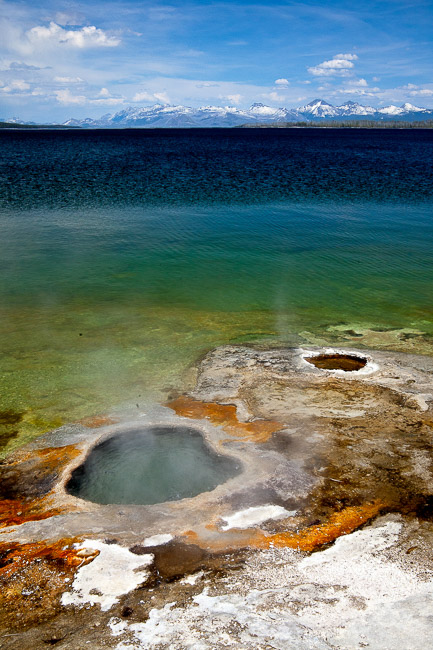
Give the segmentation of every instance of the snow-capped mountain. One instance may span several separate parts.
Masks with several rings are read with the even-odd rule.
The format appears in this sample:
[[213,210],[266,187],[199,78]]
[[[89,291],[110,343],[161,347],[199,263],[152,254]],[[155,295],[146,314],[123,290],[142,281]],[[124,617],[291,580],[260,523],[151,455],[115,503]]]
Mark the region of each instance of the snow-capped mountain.
[[33,122],[28,122],[16,117],[10,117],[12,118],[5,119],[1,118],[0,121],[3,122],[7,122],[8,124],[27,125],[34,125],[37,123]]
[[333,106],[324,100],[320,99],[315,99],[308,104],[297,109],[296,108],[297,112],[311,116],[317,118],[330,118],[336,117],[339,113],[339,109]]
[[356,119],[364,118],[371,120],[380,120],[396,118],[400,120],[410,121],[424,119],[433,119],[433,110],[417,107],[407,102],[400,107],[392,105],[377,109],[370,106],[364,106],[352,101],[347,101],[346,103],[336,107],[321,99],[317,99],[304,106],[299,107],[296,111],[311,120],[324,119],[322,118],[339,120]]
[[385,115],[394,116],[403,116],[407,114],[414,113],[422,113],[427,112],[431,114],[433,111],[423,108],[417,107],[409,103],[406,103],[399,107],[392,105],[384,107],[378,110],[378,112]]
[[304,121],[308,122],[362,120],[385,121],[400,120],[409,121],[433,119],[433,109],[422,108],[406,103],[399,107],[392,105],[377,109],[370,106],[364,106],[352,101],[348,101],[340,106],[334,106],[322,99],[315,99],[307,104],[294,109],[269,107],[261,103],[254,103],[248,110],[230,106],[206,106],[195,108],[179,105],[168,105],[158,104],[147,107],[128,107],[114,114],[107,114],[97,119],[69,119],[62,125],[89,128],[129,128],[134,127],[183,128],[206,127],[231,127],[243,125],[286,123]]
[[221,127],[231,127],[251,123],[295,121],[299,119],[298,114],[294,111],[283,108],[273,108],[256,102],[247,110],[229,106],[224,107],[214,106],[205,106],[198,108],[194,108],[183,106],[154,105],[149,107],[134,108],[130,107],[112,115],[108,114],[96,120],[85,119],[81,120],[71,119],[63,124],[66,126],[101,127],[109,128],[114,127]]
[[363,106],[356,102],[349,101],[344,104],[339,106],[336,110],[339,112],[338,115],[340,117],[352,117],[367,116],[369,117],[374,116],[377,110],[372,107],[368,106]]

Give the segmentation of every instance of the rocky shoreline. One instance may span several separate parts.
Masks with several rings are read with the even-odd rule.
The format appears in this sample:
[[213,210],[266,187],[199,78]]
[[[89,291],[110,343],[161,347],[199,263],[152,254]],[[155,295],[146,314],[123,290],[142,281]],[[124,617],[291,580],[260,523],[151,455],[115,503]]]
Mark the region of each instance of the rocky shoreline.
[[[254,346],[223,346],[208,353],[196,366],[196,387],[187,394],[172,395],[165,406],[150,404],[145,408],[63,427],[10,454],[0,466],[2,497],[0,504],[0,579],[2,588],[0,648],[41,648],[51,644],[61,648],[224,648],[425,648],[432,644],[433,563],[431,555],[433,536],[433,358],[425,356],[370,350],[318,348],[267,349]],[[206,444],[216,452],[239,460],[241,472],[213,490],[188,499],[143,506],[97,505],[70,495],[65,487],[70,476],[97,443],[137,426],[184,426],[186,422],[201,434]]]

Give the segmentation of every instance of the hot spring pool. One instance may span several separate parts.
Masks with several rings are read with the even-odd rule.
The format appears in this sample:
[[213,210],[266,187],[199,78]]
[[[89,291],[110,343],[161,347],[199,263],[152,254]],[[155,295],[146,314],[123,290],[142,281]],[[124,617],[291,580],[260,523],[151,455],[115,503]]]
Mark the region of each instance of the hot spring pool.
[[106,439],[93,448],[83,464],[74,470],[66,487],[69,494],[100,504],[135,504],[147,505],[188,498],[213,489],[239,473],[241,465],[231,458],[218,454],[209,447],[198,430],[188,427],[151,426],[138,429],[130,429]]

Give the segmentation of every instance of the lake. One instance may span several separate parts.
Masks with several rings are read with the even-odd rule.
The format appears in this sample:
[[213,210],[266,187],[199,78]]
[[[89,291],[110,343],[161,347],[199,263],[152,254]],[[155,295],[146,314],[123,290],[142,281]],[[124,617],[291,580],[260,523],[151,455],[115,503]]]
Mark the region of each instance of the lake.
[[0,233],[2,245],[0,296],[0,369],[1,383],[0,444],[8,450],[55,426],[150,400],[164,401],[171,390],[184,388],[190,365],[207,350],[224,343],[261,342],[268,344],[369,346],[433,355],[433,130],[299,129],[200,129],[194,130],[0,131]]

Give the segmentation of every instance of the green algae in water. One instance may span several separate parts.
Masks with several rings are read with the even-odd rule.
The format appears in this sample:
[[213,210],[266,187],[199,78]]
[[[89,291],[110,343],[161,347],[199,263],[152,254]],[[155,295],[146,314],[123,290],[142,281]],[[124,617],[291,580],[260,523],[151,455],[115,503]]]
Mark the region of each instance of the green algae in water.
[[217,486],[238,474],[240,470],[239,464],[231,458],[217,454],[205,444],[202,436],[199,431],[186,427],[168,427],[154,426],[122,432],[102,442],[92,450],[84,463],[74,471],[67,485],[68,492],[77,497],[101,504],[117,504],[148,505],[187,498],[212,490]]
[[[431,207],[424,205],[388,206],[369,204],[353,206],[289,205],[160,209],[129,209],[68,214],[50,212],[26,214],[28,235],[3,253],[8,265],[1,291],[0,349],[2,409],[25,413],[6,449],[11,449],[51,428],[92,415],[109,413],[123,404],[141,404],[148,399],[165,400],[170,389],[183,389],[184,372],[202,353],[221,344],[263,341],[278,345],[343,344],[359,347],[363,345],[425,353],[432,352],[433,316],[431,296],[433,276]],[[3,219],[3,241],[13,242],[14,222]],[[419,229],[407,234],[406,222],[419,223]],[[407,341],[406,333],[419,332],[417,337]],[[372,328],[389,329],[373,336]],[[350,330],[365,336],[350,337]],[[167,233],[177,233],[171,242]]]

